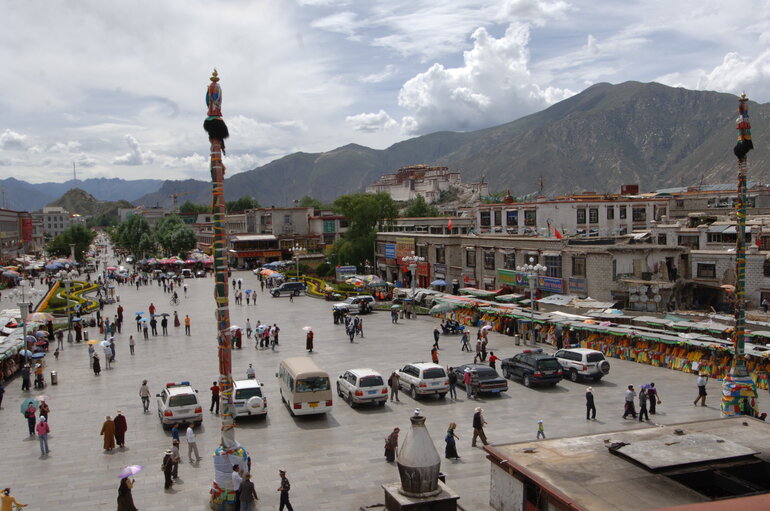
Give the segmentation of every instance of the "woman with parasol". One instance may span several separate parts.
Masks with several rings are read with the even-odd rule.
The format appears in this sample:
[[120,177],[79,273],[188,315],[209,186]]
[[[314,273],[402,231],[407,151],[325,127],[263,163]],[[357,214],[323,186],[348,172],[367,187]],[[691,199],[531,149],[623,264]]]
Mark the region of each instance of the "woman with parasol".
[[137,465],[131,465],[123,469],[118,477],[121,479],[118,491],[117,506],[117,511],[138,511],[133,502],[132,491],[135,480],[130,477],[141,471],[144,467]]

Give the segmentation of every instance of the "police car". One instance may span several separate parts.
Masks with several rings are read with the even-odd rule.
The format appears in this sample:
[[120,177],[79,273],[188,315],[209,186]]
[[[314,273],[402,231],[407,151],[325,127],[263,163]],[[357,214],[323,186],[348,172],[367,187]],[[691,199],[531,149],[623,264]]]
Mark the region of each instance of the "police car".
[[188,381],[183,381],[179,383],[167,383],[162,392],[156,395],[157,399],[158,415],[163,426],[171,426],[177,423],[194,423],[196,426],[201,424],[202,420],[202,407],[198,398],[197,391],[192,387]]

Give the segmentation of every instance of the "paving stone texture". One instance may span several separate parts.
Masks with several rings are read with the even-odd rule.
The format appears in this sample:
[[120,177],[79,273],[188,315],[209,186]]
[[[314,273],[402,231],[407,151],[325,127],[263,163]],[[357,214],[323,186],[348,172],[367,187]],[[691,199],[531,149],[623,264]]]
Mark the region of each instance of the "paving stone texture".
[[[408,362],[429,361],[435,318],[423,317],[392,324],[386,311],[364,316],[364,337],[350,343],[341,326],[333,325],[330,302],[303,296],[291,303],[287,297],[275,298],[260,292],[256,305],[231,305],[231,322],[244,327],[247,318],[280,325],[280,347],[275,352],[257,350],[250,341],[233,353],[235,378],[244,378],[250,362],[265,385],[269,408],[268,417],[238,421],[237,439],[252,453],[254,482],[259,495],[258,510],[278,509],[278,468],[285,468],[292,485],[291,500],[296,510],[353,510],[385,501],[379,484],[397,481],[397,467],[384,461],[384,438],[396,425],[405,433],[415,406],[423,410],[450,487],[460,495],[465,510],[488,510],[490,467],[482,449],[470,447],[474,407],[484,407],[489,441],[498,444],[535,439],[538,418],[543,420],[549,438],[637,428],[641,423],[621,418],[625,387],[655,381],[663,402],[649,426],[718,417],[717,382],[710,382],[709,407],[694,407],[695,377],[676,371],[612,359],[611,373],[600,384],[563,382],[551,389],[529,389],[516,382],[509,382],[509,391],[501,396],[469,401],[458,388],[458,400],[427,398],[416,402],[402,393],[401,402],[380,407],[352,409],[336,396],[333,411],[325,416],[292,417],[280,400],[275,373],[282,357],[306,355],[303,326],[312,325],[316,336],[313,359],[335,379],[347,368],[372,367],[384,375]],[[170,296],[157,286],[117,288],[127,321],[117,340],[117,362],[96,378],[90,368],[85,344],[66,345],[58,361],[49,355],[46,377],[52,369],[58,371],[59,383],[46,388],[50,406],[50,456],[40,457],[38,440],[29,438],[25,419],[19,411],[20,401],[39,392],[22,392],[20,378],[9,381],[0,417],[0,487],[11,487],[15,496],[32,510],[116,509],[118,474],[126,464],[144,464],[145,470],[137,476],[132,496],[140,510],[208,510],[208,493],[213,472],[211,454],[219,439],[219,418],[208,412],[209,386],[217,377],[217,367],[212,278],[187,279],[189,291],[176,308],[169,305]],[[202,461],[193,465],[187,461],[185,440],[182,435],[180,479],[172,491],[165,491],[160,467],[163,451],[170,446],[170,433],[160,427],[154,400],[149,414],[143,414],[138,391],[142,379],[147,379],[154,394],[167,382],[191,380],[204,404],[204,424],[196,430]],[[146,311],[152,301],[160,312],[177,312],[192,317],[192,336],[184,336],[184,328],[169,327],[170,335],[141,339],[132,321],[135,311]],[[128,419],[127,448],[104,452],[99,431],[106,415],[114,416],[119,408]],[[444,366],[471,362],[469,355],[460,351],[460,336],[443,336],[439,360]],[[458,423],[460,461],[443,459],[445,430],[451,420]],[[491,333],[489,347],[500,357],[508,357],[527,347],[514,345],[513,338]],[[585,421],[584,394],[587,385],[593,385],[599,420]],[[253,273],[239,270],[232,275],[243,280],[243,289],[260,288]],[[136,337],[136,355],[129,355],[128,335]],[[114,315],[116,305],[108,305],[104,314]]]

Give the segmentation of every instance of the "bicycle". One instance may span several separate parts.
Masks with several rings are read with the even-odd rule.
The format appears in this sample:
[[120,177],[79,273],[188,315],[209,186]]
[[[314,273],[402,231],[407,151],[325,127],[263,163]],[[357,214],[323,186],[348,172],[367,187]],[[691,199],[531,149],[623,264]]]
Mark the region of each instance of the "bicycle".
[[171,306],[172,305],[178,305],[180,302],[179,298],[172,297],[169,302]]

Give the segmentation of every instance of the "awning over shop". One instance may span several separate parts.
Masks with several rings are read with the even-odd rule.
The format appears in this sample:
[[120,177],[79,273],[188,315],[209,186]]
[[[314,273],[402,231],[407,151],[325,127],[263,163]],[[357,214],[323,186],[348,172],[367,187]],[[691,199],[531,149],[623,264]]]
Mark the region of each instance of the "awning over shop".
[[567,295],[555,294],[536,300],[539,303],[552,305],[565,306],[569,305],[574,300],[579,299],[579,297],[572,295]]
[[507,294],[505,295],[500,295],[495,297],[495,300],[500,302],[507,303],[511,303],[516,302],[524,298],[526,296],[522,294]]
[[495,296],[500,290],[483,290],[475,288],[460,288],[458,291],[462,294],[474,296],[482,298],[491,298]]

